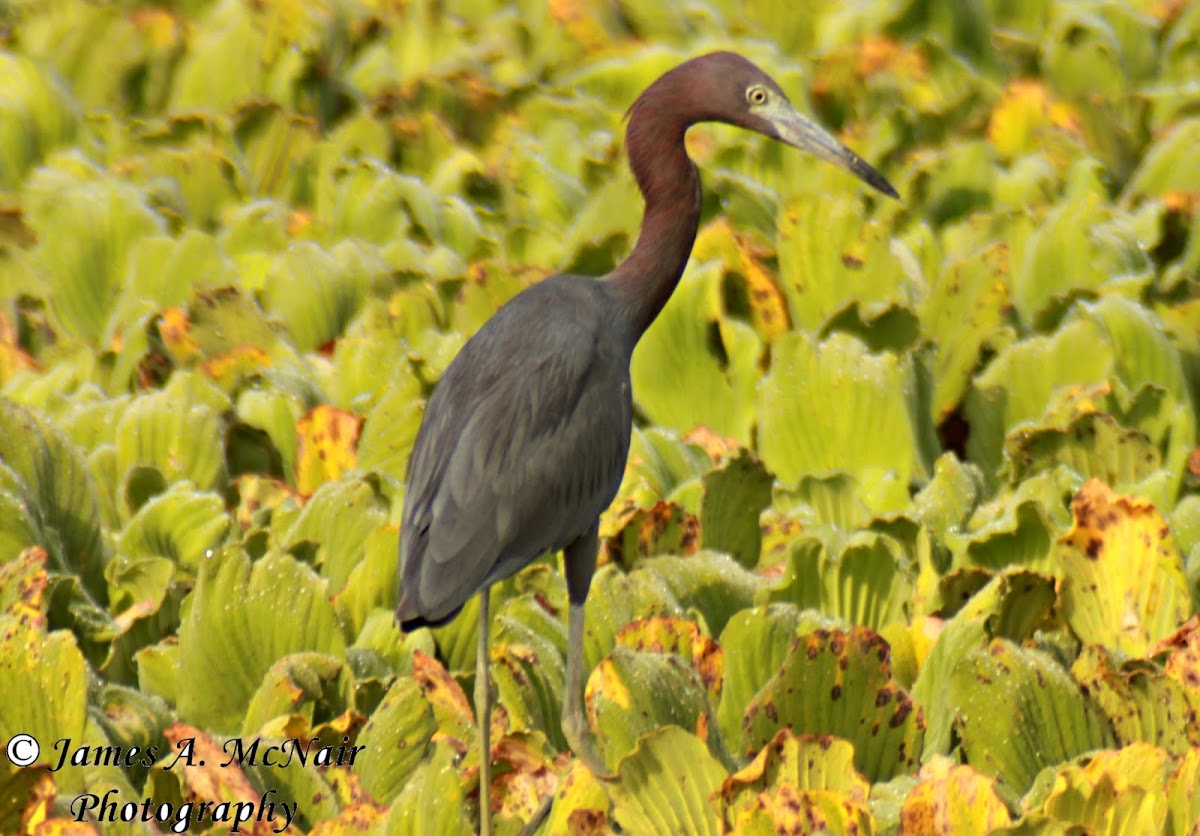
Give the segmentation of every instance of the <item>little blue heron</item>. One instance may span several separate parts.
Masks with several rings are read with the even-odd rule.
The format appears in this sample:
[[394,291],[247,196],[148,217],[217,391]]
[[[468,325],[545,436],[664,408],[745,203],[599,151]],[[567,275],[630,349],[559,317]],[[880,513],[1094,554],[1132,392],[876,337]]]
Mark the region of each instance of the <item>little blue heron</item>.
[[571,749],[598,775],[606,769],[592,748],[582,697],[584,605],[598,556],[598,518],[616,495],[626,462],[632,425],[630,362],[633,349],[672,295],[690,255],[701,214],[700,178],[683,142],[688,127],[700,122],[724,122],[764,134],[843,167],[883,193],[896,198],[896,192],[880,173],[795,109],[775,81],[748,60],[728,51],[689,60],[660,77],[636,99],[628,114],[626,145],[630,165],[646,205],[639,237],[629,256],[603,279],[558,274],[523,291],[498,310],[460,350],[431,396],[411,455],[400,539],[401,595],[396,614],[404,631],[452,620],[470,597],[480,593],[475,699],[480,743],[480,832],[490,833],[490,693],[487,644],[489,588],[548,552],[562,551],[569,598],[567,678],[561,723]]

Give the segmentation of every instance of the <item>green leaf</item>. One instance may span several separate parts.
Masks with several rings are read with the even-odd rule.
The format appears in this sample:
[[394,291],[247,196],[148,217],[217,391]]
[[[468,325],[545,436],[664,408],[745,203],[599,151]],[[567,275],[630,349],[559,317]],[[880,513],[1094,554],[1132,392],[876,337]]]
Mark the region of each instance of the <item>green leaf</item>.
[[170,108],[176,111],[223,109],[252,98],[262,92],[265,70],[262,60],[266,36],[253,19],[251,9],[232,4],[221,3],[211,8],[197,36],[177,70],[171,92]]
[[513,602],[511,598],[509,605],[497,620],[490,650],[490,671],[499,699],[508,715],[510,731],[517,733],[533,731],[541,732],[551,744],[561,750],[567,747],[561,728],[561,706],[565,685],[565,653],[559,645],[565,645],[566,637],[561,624],[547,615],[537,630],[511,616]]
[[[309,569],[288,556],[272,553],[253,564],[241,549],[231,547],[202,561],[194,592],[186,603],[179,634],[178,675],[179,679],[178,710],[181,719],[212,729],[238,730],[250,702],[273,664],[286,655],[310,650],[342,658],[346,650],[326,595],[325,586]],[[218,681],[213,679],[213,670],[225,671]]]
[[1005,441],[1005,457],[1009,466],[1009,480],[1016,485],[1033,474],[1052,469],[1061,464],[1070,468],[1082,478],[1096,478],[1110,485],[1127,487],[1146,479],[1161,467],[1161,457],[1157,447],[1142,430],[1123,428],[1113,416],[1102,413],[1091,413],[1078,416],[1065,427],[1029,426],[1015,430]]
[[402,482],[407,477],[408,461],[424,411],[425,401],[412,391],[413,387],[406,378],[386,387],[375,404],[367,414],[358,443],[357,454],[357,465],[360,470],[384,474]]
[[1080,191],[1052,210],[1029,239],[1024,260],[1014,276],[1013,302],[1023,322],[1031,326],[1046,320],[1062,309],[1067,299],[1081,292],[1127,291],[1135,293],[1154,279],[1153,266],[1146,254],[1129,219],[1104,207],[1102,196],[1090,191]]
[[[901,484],[923,471],[915,441],[915,432],[905,396],[907,365],[892,355],[872,355],[857,340],[836,334],[819,345],[802,333],[782,336],[774,345],[771,370],[762,384],[759,401],[759,448],[764,462],[784,483],[794,483],[803,475],[843,470],[860,476],[889,470]],[[827,409],[830,402],[842,404],[836,412]],[[879,415],[890,416],[881,425]]]
[[204,493],[191,490],[183,483],[178,483],[166,492],[151,499],[139,509],[122,530],[116,546],[120,554],[132,557],[164,557],[194,572],[198,569],[202,559],[223,542],[230,530],[231,522],[222,499],[214,493]]
[[796,636],[802,618],[799,609],[787,604],[772,604],[742,611],[731,618],[720,635],[719,644],[725,651],[725,676],[718,708],[718,720],[722,736],[727,741],[737,740],[741,732],[743,716],[746,708],[760,691],[780,669]]
[[982,476],[976,467],[968,463],[963,463],[952,453],[945,453],[935,461],[933,477],[913,499],[914,510],[918,521],[929,527],[938,538],[963,526],[983,492]]
[[1107,380],[1115,367],[1114,353],[1097,328],[1087,321],[1076,321],[1060,328],[1051,337],[1034,337],[1014,344],[1003,350],[975,380],[964,405],[964,412],[972,430],[966,444],[969,459],[978,464],[989,479],[993,479],[1001,466],[1003,439],[1019,423],[1038,419],[1047,408],[1055,391],[1061,387],[1082,386]]
[[43,168],[27,184],[26,215],[39,241],[34,253],[35,261],[48,278],[56,314],[69,334],[93,341],[101,336],[116,300],[130,253],[137,239],[163,232],[162,221],[146,204],[142,194],[129,183],[91,168],[80,160],[70,160],[70,168]]
[[671,600],[679,606],[709,634],[719,634],[735,613],[753,604],[763,585],[758,576],[748,571],[724,554],[713,552],[699,552],[688,557],[662,556],[641,561],[631,577],[636,581],[645,575],[656,576],[658,581],[669,593]]
[[309,499],[299,514],[279,536],[279,546],[286,551],[305,554],[319,568],[331,592],[339,592],[345,587],[350,576],[362,557],[364,545],[370,535],[388,522],[388,508],[372,479],[355,479],[346,481],[326,482]]
[[703,477],[704,493],[700,516],[703,548],[727,553],[748,569],[758,565],[761,549],[761,535],[759,527],[759,513],[770,503],[772,479],[761,464],[745,451],[741,451],[738,456]]
[[619,764],[617,777],[610,788],[615,822],[628,833],[681,833],[716,836],[720,831],[718,818],[708,799],[719,787],[727,774],[698,738],[675,726],[666,726],[641,738],[636,748]]
[[1005,320],[1005,310],[1009,302],[1009,251],[1005,245],[998,243],[979,250],[946,265],[928,291],[921,312],[923,335],[934,344],[932,419],[939,422],[958,405],[966,393],[971,378],[978,366],[984,348]]
[[77,117],[76,107],[67,90],[27,57],[7,51],[0,53],[0,88],[8,91],[0,105],[0,187],[11,192],[17,189],[30,169],[40,161],[45,154],[56,146],[70,140],[75,133]]
[[[42,746],[38,762],[50,766],[57,763],[58,752],[51,748],[51,742],[66,738],[77,740],[82,739],[87,715],[87,673],[84,660],[71,633],[60,630],[47,633],[45,616],[35,610],[23,608],[18,611],[0,615],[0,691],[4,696],[4,710],[0,715],[0,737],[7,741],[17,734],[31,734]],[[83,769],[71,768],[55,775],[62,792],[79,792],[84,784]],[[10,768],[6,758],[0,774],[7,778]]]
[[252,194],[289,197],[285,188],[307,160],[314,144],[317,131],[313,121],[285,111],[276,104],[254,104],[240,109],[234,135],[244,157],[245,173]]
[[1185,755],[1191,746],[1200,745],[1200,729],[1191,719],[1200,709],[1200,698],[1190,693],[1182,683],[1170,677],[1151,663],[1140,660],[1117,661],[1114,652],[1097,644],[1086,648],[1072,666],[1072,675],[1095,699],[1112,723],[1118,742],[1123,746],[1138,741],[1151,743],[1175,756]]
[[1000,494],[992,501],[978,507],[962,530],[948,530],[943,538],[952,555],[952,564],[956,567],[974,566],[997,569],[1013,566],[1048,570],[1051,566],[1054,538],[1070,524],[1063,511],[1066,497],[1073,491],[1077,478],[1061,468],[1026,479],[1016,490]]
[[634,749],[640,737],[664,726],[676,726],[701,732],[709,709],[705,689],[694,670],[676,655],[637,651],[619,645],[589,676],[586,692],[587,704],[605,759],[611,769]]
[[261,684],[250,699],[241,728],[242,736],[249,737],[262,734],[280,736],[292,728],[288,722],[297,717],[303,718],[305,729],[312,729],[325,719],[339,716],[353,706],[353,676],[345,662],[328,654],[305,652],[289,654],[277,660],[267,672]]
[[[186,335],[202,355],[212,357],[232,353],[244,346],[252,346],[263,350],[275,361],[290,361],[296,357],[296,351],[284,341],[278,324],[270,321],[256,303],[239,290],[231,286],[194,293],[187,314],[188,329]],[[161,333],[162,325],[161,319],[158,327]]]
[[1191,192],[1200,191],[1200,177],[1197,173],[1200,163],[1197,149],[1200,145],[1200,119],[1193,118],[1182,120],[1174,124],[1148,148],[1138,167],[1126,186],[1123,200],[1131,200],[1136,197],[1162,196],[1170,192]]
[[357,313],[365,298],[373,277],[386,271],[386,265],[375,252],[347,240],[327,252],[311,242],[300,243],[277,255],[267,273],[262,293],[264,309],[284,323],[298,351],[309,352],[339,336]]
[[102,537],[98,504],[93,481],[79,452],[49,423],[36,414],[5,399],[0,399],[0,501],[13,515],[5,517],[10,553],[4,554],[3,559],[11,559],[25,545],[41,545],[51,557],[55,571],[77,575],[83,587],[97,601],[102,603],[108,598],[103,573],[109,558],[108,549]]
[[744,754],[753,754],[767,744],[783,726],[799,732],[836,735],[854,744],[856,768],[871,780],[885,780],[900,773],[914,771],[919,757],[926,723],[923,710],[891,678],[888,646],[876,633],[861,626],[846,631],[821,629],[795,639],[780,670],[747,707],[739,749]]
[[[1001,636],[1017,641],[1025,641],[1049,613],[1057,598],[1051,579],[1025,571],[1011,570],[994,577],[968,600],[942,627],[926,657],[912,689],[913,696],[921,706],[944,706],[949,704],[960,669],[969,655],[981,651],[990,639]],[[955,712],[930,710],[922,760],[928,762],[931,756],[950,753],[957,720]],[[950,600],[948,608],[958,603]]]
[[819,331],[836,315],[851,306],[859,306],[861,319],[870,323],[893,305],[906,306],[911,300],[911,290],[907,282],[897,279],[905,275],[900,262],[890,251],[889,235],[881,224],[863,219],[861,201],[857,196],[838,194],[817,200],[810,198],[790,202],[781,207],[777,223],[778,254],[781,283],[785,292],[791,321],[795,327],[811,332]]
[[173,393],[164,391],[140,396],[132,400],[120,419],[117,429],[116,467],[121,479],[126,482],[126,494],[122,497],[125,512],[133,514],[148,497],[134,493],[129,482],[140,468],[151,468],[161,476],[163,488],[184,479],[200,491],[223,489],[226,478],[222,421],[217,412],[206,403],[182,399]]
[[360,560],[349,572],[344,587],[332,597],[338,616],[348,622],[347,635],[360,635],[372,613],[380,608],[390,611],[395,609],[398,593],[399,531],[395,526],[381,526],[371,531],[362,542]]
[[462,782],[455,767],[453,750],[448,745],[436,745],[431,760],[416,769],[404,784],[403,789],[392,803],[383,832],[389,836],[440,836],[444,834],[469,833],[473,826],[467,815]]
[[850,538],[836,557],[831,555],[824,543],[812,536],[797,541],[790,552],[783,583],[771,593],[772,600],[792,603],[802,609],[814,609],[847,623],[867,626],[877,630],[901,616],[912,589],[912,581],[906,568],[908,562],[901,544],[887,535],[859,532]]
[[139,690],[145,693],[160,697],[169,705],[176,706],[179,698],[179,646],[175,637],[138,650],[134,655],[137,671],[137,679]]
[[148,236],[137,241],[131,248],[127,273],[105,331],[108,341],[119,335],[127,336],[142,315],[173,307],[184,308],[197,289],[225,286],[233,282],[236,274],[234,264],[221,250],[215,238],[198,230],[189,230],[179,239],[162,236]]
[[1112,346],[1115,375],[1132,392],[1144,385],[1162,386],[1174,399],[1177,404],[1190,403],[1190,393],[1179,353],[1168,338],[1163,325],[1151,311],[1131,300],[1118,297],[1107,297],[1083,308],[1084,317],[1099,327]]
[[416,682],[411,677],[400,677],[393,684],[360,733],[357,744],[366,747],[355,759],[353,770],[362,780],[364,788],[376,799],[386,804],[404,790],[406,782],[426,755],[436,728],[433,713]]
[[[657,320],[640,341],[631,366],[631,376],[636,404],[655,423],[684,433],[699,425],[744,444],[750,441],[750,430],[754,417],[754,393],[760,374],[758,366],[762,348],[760,339],[751,327],[727,314],[721,296],[722,274],[717,264],[711,264],[687,272]],[[703,399],[696,399],[697,392],[707,393]]]
[[970,649],[953,669],[949,686],[949,704],[955,707],[957,718],[956,727],[969,764],[985,775],[999,778],[1019,794],[1029,789],[1040,770],[1051,767],[1091,751],[1112,746],[1113,738],[1110,723],[1093,701],[1081,692],[1069,675],[1043,652],[1020,647],[1005,639],[995,639],[985,648]]
[[638,570],[628,575],[609,563],[599,568],[594,577],[585,605],[585,622],[584,647],[585,669],[593,668],[614,649],[618,631],[635,619],[656,616],[679,616],[684,614],[669,587],[664,576],[657,572]]
[[249,388],[239,393],[236,406],[236,416],[247,426],[265,433],[272,447],[279,454],[279,465],[283,475],[291,477],[295,472],[297,457],[297,424],[306,411],[301,400],[293,393],[272,387],[268,388]]
[[[793,488],[776,488],[774,505],[777,510],[787,510],[794,514],[803,510],[811,510],[816,522],[824,523],[841,532],[851,532],[869,525],[873,519],[902,512],[909,506],[908,486],[891,472],[870,472],[860,477],[850,473],[834,471],[821,475],[808,475],[801,478]],[[789,503],[797,503],[794,508],[788,509]]]

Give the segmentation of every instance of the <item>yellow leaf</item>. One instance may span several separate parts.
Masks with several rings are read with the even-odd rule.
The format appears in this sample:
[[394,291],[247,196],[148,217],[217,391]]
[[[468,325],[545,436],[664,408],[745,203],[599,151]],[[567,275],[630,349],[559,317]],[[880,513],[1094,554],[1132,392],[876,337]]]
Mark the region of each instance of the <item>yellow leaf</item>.
[[558,781],[558,773],[554,761],[548,758],[539,741],[544,743],[544,737],[518,734],[501,737],[492,748],[492,758],[499,765],[491,787],[493,812],[525,821],[530,819],[540,806],[543,799],[554,792]]
[[376,826],[383,820],[388,808],[374,803],[364,802],[344,807],[335,818],[321,821],[309,832],[309,836],[347,836],[347,834],[371,834],[376,832]]
[[1116,495],[1102,481],[1089,479],[1072,501],[1073,528],[1059,540],[1055,555],[1063,577],[1062,588],[1065,618],[1084,644],[1102,644],[1134,657],[1146,657],[1154,644],[1182,625],[1191,613],[1191,598],[1181,556],[1163,519],[1148,499]]
[[1172,764],[1166,752],[1149,743],[1135,742],[1119,750],[1105,750],[1095,753],[1085,766],[1070,764],[1060,768],[1055,778],[1053,788],[1042,806],[1043,811],[1058,821],[1070,821],[1084,826],[1088,832],[1111,833],[1162,833],[1169,803],[1163,790]]
[[786,299],[774,278],[763,265],[760,257],[766,254],[757,252],[749,239],[736,234],[728,222],[722,218],[705,227],[698,236],[692,255],[698,261],[717,259],[723,262],[725,272],[740,279],[745,288],[750,318],[757,332],[768,342],[791,329]]
[[129,15],[130,21],[155,50],[166,51],[175,47],[179,43],[182,26],[173,13],[163,6],[153,6],[134,10]]
[[302,495],[309,496],[324,482],[337,480],[343,474],[357,465],[357,444],[363,421],[362,417],[343,409],[324,404],[316,407],[301,417],[297,424],[297,438],[296,487]]
[[191,325],[186,312],[178,308],[168,308],[161,313],[157,324],[160,337],[175,363],[184,363],[194,358],[201,352],[198,344],[191,334]]
[[917,836],[971,832],[985,832],[1012,822],[1006,807],[995,792],[994,781],[985,777],[969,766],[956,764],[951,758],[939,755],[921,769],[918,775],[920,782],[907,796],[901,809],[901,831],[908,836]]
[[854,768],[854,748],[849,742],[829,735],[795,735],[789,728],[780,730],[747,766],[725,780],[719,793],[719,802],[727,825],[735,833],[828,833],[835,834],[872,832],[872,818],[866,806],[870,785]]
[[[250,781],[239,765],[229,763],[230,755],[220,742],[199,728],[176,722],[162,733],[171,746],[171,750],[164,762],[179,770],[189,795],[202,801],[235,804],[239,803],[257,807],[263,796]],[[269,834],[277,825],[266,820],[260,821],[241,821],[240,830],[248,834]]]
[[475,726],[474,711],[466,694],[458,683],[438,660],[419,650],[414,650],[412,660],[413,668],[412,675],[420,687],[425,698],[432,708],[439,730],[433,735],[433,741],[445,741],[460,755],[466,754],[470,741],[452,736],[451,732],[464,735]]
[[868,79],[878,75],[919,80],[925,79],[928,74],[928,62],[918,45],[903,43],[889,37],[867,37],[859,44],[855,70],[857,76],[862,79]]
[[542,832],[550,834],[567,834],[571,836],[597,836],[613,832],[609,823],[610,802],[602,784],[580,760],[572,760],[569,767],[560,780],[546,825]]
[[1185,686],[1194,697],[1196,702],[1200,707],[1200,614],[1192,616],[1179,630],[1164,639],[1154,648],[1152,655],[1158,656],[1164,653],[1168,653],[1165,665],[1165,673]]
[[271,357],[260,347],[248,345],[241,345],[228,352],[205,359],[200,365],[200,371],[226,389],[232,389],[241,377],[254,370],[272,365]]
[[273,511],[288,498],[296,496],[295,492],[284,482],[257,474],[243,474],[233,482],[239,501],[234,517],[244,531],[256,527],[256,514],[261,510]]
[[1050,129],[1077,135],[1079,131],[1077,117],[1068,105],[1052,101],[1046,88],[1040,81],[1018,80],[1009,85],[992,114],[987,131],[988,137],[1002,158],[1010,159],[1040,150],[1045,140],[1044,134]]
[[40,614],[44,607],[44,594],[48,584],[47,566],[49,558],[45,549],[40,546],[29,546],[22,550],[17,558],[0,564],[0,590],[4,590],[4,594],[0,595],[0,605],[4,605],[2,611],[17,615],[23,611]]
[[715,703],[720,694],[724,672],[723,650],[710,638],[701,634],[699,626],[693,622],[682,618],[666,617],[652,617],[631,622],[621,629],[616,636],[616,644],[633,650],[675,654],[684,658],[697,673]]
[[610,658],[606,658],[596,667],[588,678],[585,690],[585,699],[587,703],[589,715],[594,719],[595,713],[593,705],[597,698],[601,695],[622,709],[629,709],[632,701],[628,689],[618,675]]

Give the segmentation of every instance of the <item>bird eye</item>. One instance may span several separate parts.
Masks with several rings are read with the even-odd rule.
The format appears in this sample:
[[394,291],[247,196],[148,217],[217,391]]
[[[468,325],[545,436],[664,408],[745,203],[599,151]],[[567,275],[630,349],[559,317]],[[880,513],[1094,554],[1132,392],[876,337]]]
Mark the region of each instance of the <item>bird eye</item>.
[[768,99],[768,92],[762,85],[754,85],[747,89],[746,94],[747,101],[753,105],[761,105],[766,103]]

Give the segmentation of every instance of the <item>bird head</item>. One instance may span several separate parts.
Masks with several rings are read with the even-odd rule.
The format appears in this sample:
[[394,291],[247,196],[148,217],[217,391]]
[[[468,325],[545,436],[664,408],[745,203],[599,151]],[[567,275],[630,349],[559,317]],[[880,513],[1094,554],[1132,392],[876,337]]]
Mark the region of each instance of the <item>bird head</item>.
[[748,59],[731,52],[718,52],[691,59],[670,72],[688,80],[686,89],[690,92],[693,106],[700,105],[698,121],[716,121],[734,125],[763,134],[810,153],[819,158],[845,169],[879,191],[894,198],[899,196],[885,177],[815,122],[799,113],[776,82]]

